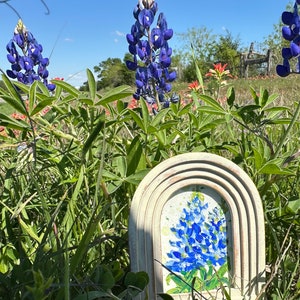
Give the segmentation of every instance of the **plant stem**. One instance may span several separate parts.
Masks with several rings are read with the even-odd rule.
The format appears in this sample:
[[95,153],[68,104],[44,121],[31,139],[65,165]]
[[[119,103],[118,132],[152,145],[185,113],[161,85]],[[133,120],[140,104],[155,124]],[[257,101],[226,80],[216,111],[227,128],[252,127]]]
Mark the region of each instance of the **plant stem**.
[[300,112],[300,101],[299,101],[295,112],[293,117],[286,130],[282,138],[281,139],[277,149],[274,154],[274,158],[277,158],[286,140],[286,139],[290,133],[290,132],[292,128],[296,122],[299,116]]

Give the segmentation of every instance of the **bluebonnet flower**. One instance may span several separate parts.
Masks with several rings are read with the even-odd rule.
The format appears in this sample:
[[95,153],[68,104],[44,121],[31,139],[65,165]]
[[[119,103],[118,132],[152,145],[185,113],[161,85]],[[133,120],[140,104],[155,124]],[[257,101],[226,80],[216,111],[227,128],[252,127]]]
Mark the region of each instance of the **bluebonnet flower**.
[[151,29],[158,9],[157,3],[153,0],[140,0],[132,13],[136,21],[131,28],[131,32],[126,36],[129,47],[129,51],[133,57],[132,61],[126,61],[127,68],[136,72],[136,85],[137,89],[133,97],[138,100],[142,97],[150,105],[161,103],[163,107],[168,107],[170,102],[179,102],[179,97],[174,94],[171,97],[167,96],[172,87],[171,82],[176,79],[176,72],[169,70],[171,63],[172,48],[168,44],[168,40],[172,38],[173,34],[173,30],[168,28],[166,19],[163,13],[159,14],[156,27]]
[[[286,77],[291,73],[300,73],[300,20],[298,12],[298,5],[300,5],[300,0],[297,0],[294,5],[293,12],[284,11],[282,14],[282,22],[285,24],[282,28],[282,37],[286,40],[290,42],[289,47],[284,47],[282,50],[283,64],[277,65],[276,70],[278,75],[282,77]],[[291,70],[290,59],[296,58],[297,61],[295,70]]]
[[200,194],[195,192],[186,209],[185,207],[177,225],[170,230],[173,232],[176,239],[169,241],[170,245],[173,249],[167,254],[169,258],[165,265],[172,271],[181,273],[192,271],[196,269],[204,268],[211,265],[215,267],[224,265],[227,261],[226,223],[226,219],[222,211],[217,207],[207,213],[208,207],[208,203],[204,201]]
[[[16,79],[21,82],[25,84],[32,84],[36,80],[42,81],[49,90],[52,91],[55,89],[55,85],[48,82],[48,77],[49,73],[47,67],[49,64],[49,59],[42,56],[42,52],[43,50],[42,45],[39,44],[32,34],[32,33],[27,30],[25,26],[21,20],[19,20],[14,32],[14,36],[9,42],[6,47],[7,51],[8,51],[7,58],[11,65],[11,69],[7,71],[7,75],[11,78]],[[21,49],[21,54],[18,53],[17,47]],[[37,70],[34,68],[37,67]]]

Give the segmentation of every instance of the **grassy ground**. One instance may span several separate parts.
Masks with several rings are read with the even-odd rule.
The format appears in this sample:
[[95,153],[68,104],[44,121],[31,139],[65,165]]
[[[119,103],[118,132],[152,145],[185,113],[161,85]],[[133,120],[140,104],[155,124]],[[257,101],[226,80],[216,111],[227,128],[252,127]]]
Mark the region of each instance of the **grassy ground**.
[[236,92],[237,98],[241,101],[246,100],[251,98],[250,89],[249,91],[249,86],[253,87],[257,92],[262,87],[268,90],[269,94],[278,94],[277,104],[282,105],[287,105],[292,103],[290,102],[296,101],[300,90],[300,77],[296,75],[292,75],[287,78],[282,78],[277,76],[271,77],[266,77],[243,79],[237,79],[230,82],[234,87]]
[[[221,92],[224,96],[229,86],[233,86],[235,90],[236,98],[239,103],[250,100],[252,98],[251,96],[250,87],[254,88],[255,91],[259,92],[260,88],[266,89],[270,94],[278,94],[278,98],[276,102],[277,105],[290,105],[292,102],[297,100],[298,95],[300,92],[300,77],[297,75],[291,75],[286,78],[282,78],[278,76],[264,77],[255,77],[246,79],[244,78],[228,80],[228,86],[223,88]],[[174,84],[174,91],[188,91],[188,83],[178,83]]]

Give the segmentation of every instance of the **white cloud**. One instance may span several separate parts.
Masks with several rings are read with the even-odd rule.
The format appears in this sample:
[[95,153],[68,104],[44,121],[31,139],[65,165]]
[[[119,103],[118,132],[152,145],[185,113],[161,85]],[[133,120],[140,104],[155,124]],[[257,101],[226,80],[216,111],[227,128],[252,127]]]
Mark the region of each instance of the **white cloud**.
[[68,38],[68,37],[63,40],[66,42],[72,42],[75,41],[71,38]]
[[77,88],[79,88],[87,79],[86,75],[84,71],[80,71],[78,72],[73,74],[69,74],[66,79],[64,80]]
[[118,37],[119,36],[125,37],[125,34],[124,33],[117,30],[116,29],[115,33]]

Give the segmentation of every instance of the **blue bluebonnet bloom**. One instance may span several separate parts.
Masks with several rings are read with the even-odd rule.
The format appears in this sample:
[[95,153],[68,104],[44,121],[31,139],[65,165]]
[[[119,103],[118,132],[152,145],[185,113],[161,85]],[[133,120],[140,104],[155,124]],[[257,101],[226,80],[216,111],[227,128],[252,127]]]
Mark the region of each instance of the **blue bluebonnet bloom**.
[[126,61],[127,68],[136,72],[136,85],[137,89],[133,97],[138,100],[142,97],[146,100],[148,104],[152,105],[159,102],[165,107],[169,106],[170,101],[175,103],[179,101],[179,96],[173,93],[170,97],[166,95],[172,90],[171,82],[176,79],[176,71],[170,71],[171,62],[172,48],[168,45],[168,41],[173,35],[173,30],[168,27],[166,19],[163,13],[159,14],[156,27],[151,29],[158,9],[157,3],[153,0],[139,0],[139,1],[133,12],[134,17],[136,21],[131,28],[131,33],[126,35],[129,46],[129,51],[133,57],[132,61]]
[[170,246],[174,249],[167,253],[169,259],[166,263],[166,267],[170,269],[171,271],[180,273],[192,271],[196,269],[204,268],[211,265],[215,267],[221,266],[227,262],[226,222],[226,219],[222,211],[216,206],[212,211],[208,212],[208,203],[203,201],[198,193],[192,196],[192,200],[188,203],[188,207],[184,209],[177,225],[170,230],[173,232],[176,239],[170,241]]
[[[21,82],[27,84],[32,84],[36,80],[42,81],[49,90],[52,91],[55,89],[55,85],[48,82],[48,77],[49,73],[47,67],[49,64],[49,59],[42,56],[42,52],[43,50],[42,45],[39,44],[32,34],[32,33],[27,30],[25,26],[21,20],[19,20],[14,32],[14,36],[9,42],[6,47],[7,51],[8,51],[7,58],[11,65],[11,69],[7,71],[7,75],[11,78],[16,79]],[[17,48],[20,48],[22,53],[20,55]]]
[[[282,35],[284,39],[290,42],[290,47],[284,47],[282,50],[283,63],[277,66],[276,70],[278,75],[284,77],[288,76],[291,73],[300,73],[300,20],[298,12],[298,5],[300,5],[300,0],[297,0],[294,5],[293,12],[284,11],[282,14],[282,21],[284,25],[282,28]],[[297,63],[296,64],[295,70],[292,70],[290,63],[290,59],[296,58]]]

